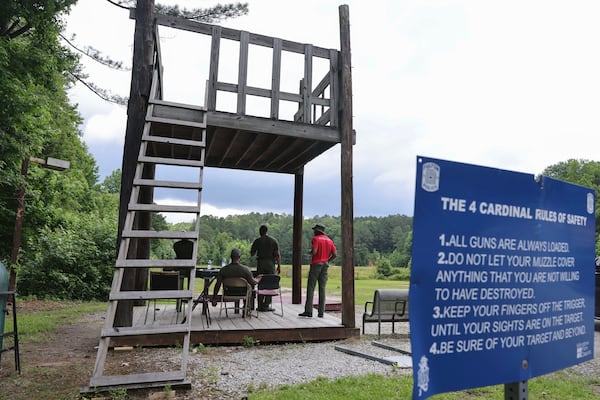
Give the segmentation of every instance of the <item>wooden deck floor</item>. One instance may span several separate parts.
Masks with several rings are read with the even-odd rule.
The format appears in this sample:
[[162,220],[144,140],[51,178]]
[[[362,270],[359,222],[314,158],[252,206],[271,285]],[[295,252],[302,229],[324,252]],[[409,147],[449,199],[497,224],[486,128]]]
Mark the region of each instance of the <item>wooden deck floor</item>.
[[[274,301],[273,306],[277,312],[260,312],[257,318],[255,310],[250,318],[243,318],[241,314],[234,314],[231,309],[226,317],[224,309],[220,316],[219,305],[215,307],[210,306],[211,324],[207,325],[206,319],[202,314],[202,306],[198,305],[192,313],[192,327],[191,344],[217,345],[240,344],[248,338],[263,343],[296,342],[334,340],[343,339],[360,335],[360,328],[347,328],[341,325],[341,312],[326,312],[323,318],[318,318],[315,310],[312,318],[301,317],[297,315],[304,311],[304,306],[300,304],[283,303],[283,316],[275,314],[280,312],[279,302]],[[177,314],[174,303],[169,304],[157,303],[154,322],[153,304],[150,304],[147,317],[147,323],[155,325],[167,325],[182,321],[185,312]],[[177,335],[162,335],[160,336],[137,336],[115,339],[115,345],[170,345],[178,341]],[[134,314],[134,326],[143,325],[146,317],[146,307],[135,307]]]

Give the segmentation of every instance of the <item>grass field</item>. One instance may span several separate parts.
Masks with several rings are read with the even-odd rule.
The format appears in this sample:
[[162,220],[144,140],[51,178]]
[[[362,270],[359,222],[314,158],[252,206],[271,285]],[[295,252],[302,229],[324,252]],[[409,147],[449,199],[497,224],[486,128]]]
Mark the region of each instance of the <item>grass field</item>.
[[[376,267],[356,267],[354,275],[355,277],[355,305],[362,305],[369,300],[373,300],[373,294],[376,289],[382,289],[393,288],[397,289],[404,288],[408,288],[409,282],[396,280],[379,280],[375,279],[376,273]],[[327,295],[334,297],[341,297],[341,266],[331,266],[328,272]],[[280,286],[292,288],[291,275],[292,266],[283,265],[281,274],[282,278]],[[303,266],[302,271],[302,287],[305,288],[309,270],[309,266]]]
[[[315,381],[293,386],[284,386],[277,389],[254,393],[247,397],[251,400],[291,400],[300,399],[323,400],[343,400],[348,399],[359,400],[382,399],[403,400],[410,399],[412,395],[412,376],[386,377],[378,375],[366,375],[354,377],[347,377],[333,381],[322,378]],[[596,378],[579,378],[564,372],[559,372],[533,379],[528,382],[529,398],[533,400],[591,400],[599,398],[598,390],[600,381]],[[435,400],[505,400],[504,385],[486,387],[435,395],[429,398]]]

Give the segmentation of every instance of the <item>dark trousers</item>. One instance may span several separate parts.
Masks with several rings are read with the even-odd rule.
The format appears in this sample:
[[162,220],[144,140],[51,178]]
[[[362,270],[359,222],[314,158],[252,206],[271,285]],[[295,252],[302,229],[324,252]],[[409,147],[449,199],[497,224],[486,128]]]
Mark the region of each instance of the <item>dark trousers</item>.
[[326,285],[328,278],[328,271],[329,263],[317,263],[311,265],[310,268],[308,278],[305,308],[305,313],[312,315],[313,311],[313,302],[314,292],[317,282],[319,287],[318,315],[323,315],[325,307],[326,295]]

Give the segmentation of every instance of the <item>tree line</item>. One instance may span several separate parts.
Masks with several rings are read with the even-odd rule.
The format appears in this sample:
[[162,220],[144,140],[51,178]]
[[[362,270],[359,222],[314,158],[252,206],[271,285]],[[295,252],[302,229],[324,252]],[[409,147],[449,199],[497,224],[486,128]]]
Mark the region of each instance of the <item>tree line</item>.
[[[254,267],[255,262],[250,255],[250,248],[253,241],[259,236],[258,229],[263,224],[268,227],[268,234],[277,239],[280,247],[281,259],[282,264],[292,264],[293,216],[288,214],[258,213],[250,213],[225,217],[201,216],[197,264],[205,266],[209,263],[220,266],[222,262],[229,260],[229,253],[234,246],[242,251],[242,263]],[[391,215],[383,217],[359,217],[354,220],[355,251],[355,264],[360,266],[375,265],[383,258],[387,259],[392,267],[408,267],[410,258],[412,223],[412,217],[401,215]],[[335,242],[339,254],[344,251],[341,245],[341,221],[339,217],[325,215],[304,219],[302,231],[302,264],[308,264],[310,259],[307,253],[312,235],[312,226],[319,223],[325,226],[327,235]],[[158,258],[175,258],[171,240],[159,239],[152,243],[152,253]],[[181,223],[169,226],[163,219],[154,223],[154,229],[191,230],[192,223]],[[342,261],[340,256],[334,263]]]

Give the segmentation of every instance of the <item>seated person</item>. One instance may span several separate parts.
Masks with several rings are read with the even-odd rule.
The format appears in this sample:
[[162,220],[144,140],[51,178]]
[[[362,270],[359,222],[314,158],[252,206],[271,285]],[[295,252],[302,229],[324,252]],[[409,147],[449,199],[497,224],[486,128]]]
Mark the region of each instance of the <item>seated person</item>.
[[[227,265],[221,268],[219,271],[215,285],[212,300],[212,305],[216,307],[219,290],[224,279],[232,277],[239,277],[243,278],[253,287],[259,282],[254,279],[252,272],[248,267],[240,263],[241,251],[235,247],[231,252],[231,262]],[[233,295],[244,294],[245,290],[241,293],[224,293],[226,294]]]
[[173,248],[176,254],[176,259],[192,259],[194,242],[187,239],[183,239],[178,241],[173,244]]
[[[186,259],[191,260],[193,256],[193,250],[194,242],[187,239],[183,239],[178,241],[173,244],[173,248],[176,254],[176,259]],[[179,287],[183,289],[184,280],[187,276],[188,278],[191,270],[183,268],[163,268],[164,271],[175,271],[179,272]]]

